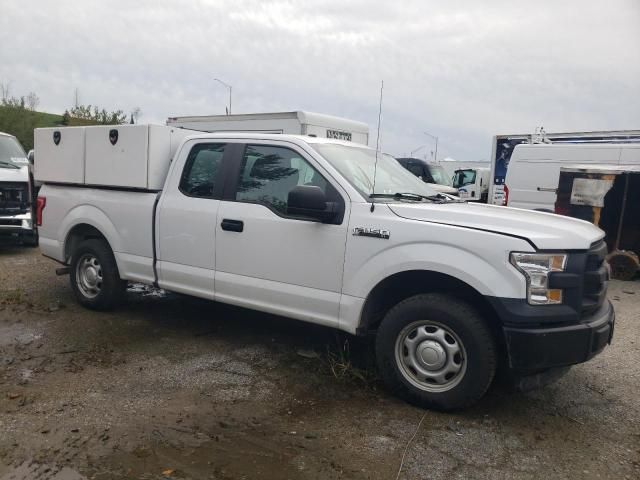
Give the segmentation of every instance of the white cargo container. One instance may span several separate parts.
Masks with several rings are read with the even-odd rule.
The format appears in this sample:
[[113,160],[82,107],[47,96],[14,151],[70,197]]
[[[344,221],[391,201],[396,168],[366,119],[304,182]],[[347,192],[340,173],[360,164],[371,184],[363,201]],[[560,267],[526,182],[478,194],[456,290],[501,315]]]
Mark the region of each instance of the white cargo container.
[[36,151],[35,176],[38,181],[52,183],[63,183],[121,187],[149,190],[161,190],[164,183],[171,159],[182,140],[193,132],[188,130],[155,125],[118,125],[35,129],[35,147]]
[[170,117],[167,121],[168,126],[178,127],[206,132],[244,132],[307,135],[317,137],[338,139],[368,145],[369,137],[369,129],[366,123],[356,121],[328,115],[301,111],[286,112],[228,115],[194,116]]

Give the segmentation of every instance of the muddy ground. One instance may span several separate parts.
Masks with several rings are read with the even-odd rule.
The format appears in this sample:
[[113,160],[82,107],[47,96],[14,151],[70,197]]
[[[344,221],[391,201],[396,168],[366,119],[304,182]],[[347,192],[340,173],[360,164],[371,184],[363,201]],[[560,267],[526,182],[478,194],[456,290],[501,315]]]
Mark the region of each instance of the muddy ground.
[[[457,415],[426,412],[397,400],[380,387],[373,372],[366,369],[366,342],[349,342],[350,354],[343,354],[344,337],[326,329],[254,312],[177,296],[160,297],[133,292],[127,305],[114,313],[95,313],[79,307],[73,300],[67,277],[55,277],[54,263],[40,256],[38,249],[0,246],[0,479],[161,479],[172,478],[219,479],[288,478],[315,479],[395,479],[406,446],[424,415],[424,421],[408,449],[400,478],[502,478],[506,479],[563,478],[640,478],[640,282],[612,282],[610,293],[618,314],[614,344],[591,362],[575,367],[555,385],[523,395],[495,386],[478,406]],[[351,358],[356,368],[344,368]]]

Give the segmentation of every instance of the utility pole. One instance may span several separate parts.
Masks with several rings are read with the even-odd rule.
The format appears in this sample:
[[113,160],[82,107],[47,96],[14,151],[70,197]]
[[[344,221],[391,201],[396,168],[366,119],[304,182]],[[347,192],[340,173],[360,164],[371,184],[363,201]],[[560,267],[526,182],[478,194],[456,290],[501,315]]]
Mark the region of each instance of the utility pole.
[[214,78],[214,81],[217,81],[229,90],[229,104],[228,108],[227,115],[231,115],[232,111],[232,86],[221,80],[217,78]]

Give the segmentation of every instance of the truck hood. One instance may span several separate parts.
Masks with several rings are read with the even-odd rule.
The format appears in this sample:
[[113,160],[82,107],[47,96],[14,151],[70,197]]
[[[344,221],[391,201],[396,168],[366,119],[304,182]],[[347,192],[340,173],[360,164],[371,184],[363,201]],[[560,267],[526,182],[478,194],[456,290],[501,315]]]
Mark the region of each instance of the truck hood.
[[549,250],[589,249],[592,244],[604,237],[604,232],[589,222],[549,213],[489,205],[466,203],[416,204],[393,203],[387,205],[396,215],[409,219],[427,222],[431,222],[487,231],[527,239],[539,250]]
[[4,168],[0,167],[0,182],[29,182],[29,175],[28,166],[24,166],[19,169],[10,168]]

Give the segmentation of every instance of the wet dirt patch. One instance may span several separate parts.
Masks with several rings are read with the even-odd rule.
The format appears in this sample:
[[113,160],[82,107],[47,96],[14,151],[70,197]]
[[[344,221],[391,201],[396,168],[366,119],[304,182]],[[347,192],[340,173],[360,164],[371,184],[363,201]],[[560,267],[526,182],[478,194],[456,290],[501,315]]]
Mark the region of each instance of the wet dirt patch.
[[15,249],[0,254],[0,298],[11,300],[0,304],[0,480],[15,478],[69,479],[266,478],[335,479],[395,479],[404,450],[410,440],[400,478],[629,478],[640,478],[640,385],[638,325],[640,290],[637,283],[612,282],[610,294],[617,309],[618,322],[613,345],[589,363],[575,367],[557,383],[539,391],[519,395],[494,387],[479,405],[467,411],[448,415],[420,410],[394,398],[381,388],[369,364],[367,345],[349,341],[330,330],[244,310],[135,287],[129,293],[129,304],[113,313],[87,311],[76,305],[66,278],[53,275],[54,264],[31,250]]

